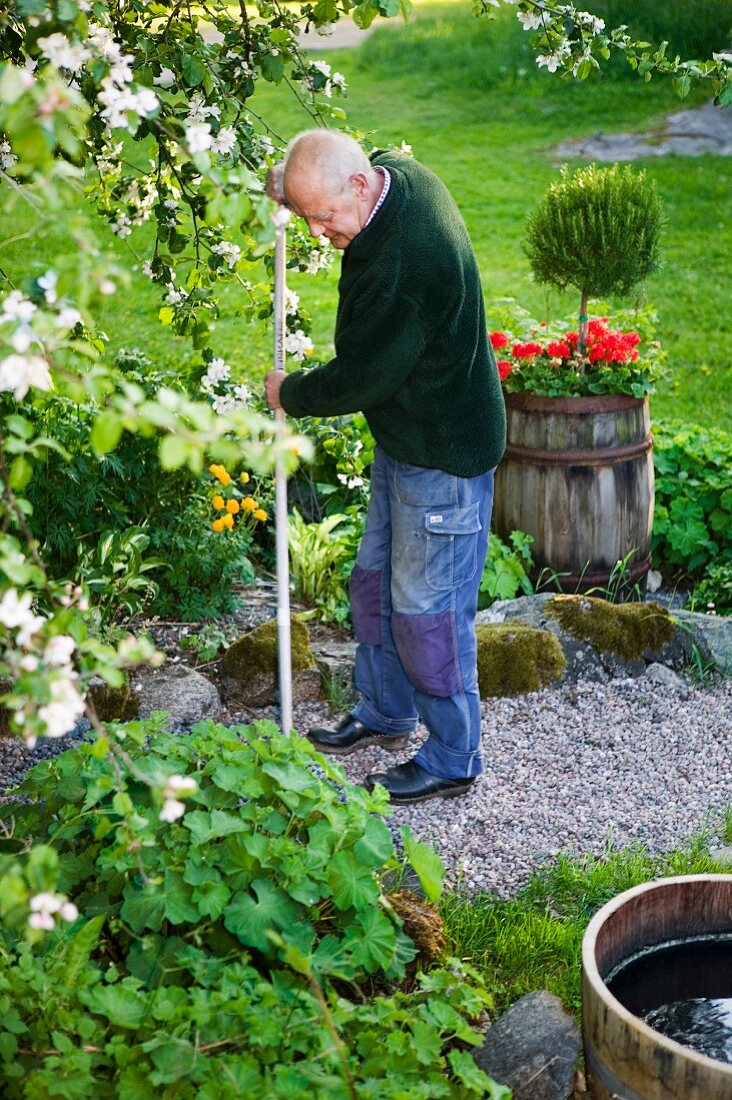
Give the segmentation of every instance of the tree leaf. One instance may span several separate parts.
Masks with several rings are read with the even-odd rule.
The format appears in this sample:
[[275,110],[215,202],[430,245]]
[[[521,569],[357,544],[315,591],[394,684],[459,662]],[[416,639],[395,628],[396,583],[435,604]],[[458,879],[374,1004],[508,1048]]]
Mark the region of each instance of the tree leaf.
[[123,429],[122,420],[118,413],[111,410],[104,410],[97,415],[92,426],[90,437],[91,446],[96,455],[107,454],[116,448],[120,440]]

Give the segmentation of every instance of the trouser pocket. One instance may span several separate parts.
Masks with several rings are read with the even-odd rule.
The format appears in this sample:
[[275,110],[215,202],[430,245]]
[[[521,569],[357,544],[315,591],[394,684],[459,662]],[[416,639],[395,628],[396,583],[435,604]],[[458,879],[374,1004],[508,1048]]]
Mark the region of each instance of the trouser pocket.
[[477,543],[481,527],[478,501],[466,507],[437,508],[426,512],[424,518],[426,534],[426,559],[425,574],[428,587],[437,592],[459,587],[473,579],[478,566]]

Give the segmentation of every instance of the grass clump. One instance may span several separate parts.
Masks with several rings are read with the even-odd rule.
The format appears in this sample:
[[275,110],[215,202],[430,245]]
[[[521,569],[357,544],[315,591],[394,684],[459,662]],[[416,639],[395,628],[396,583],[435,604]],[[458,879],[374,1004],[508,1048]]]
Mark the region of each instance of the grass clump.
[[560,643],[551,632],[512,622],[497,624],[485,624],[477,627],[479,689],[481,697],[507,696],[536,691],[563,678],[566,662]]
[[442,910],[450,950],[473,966],[494,998],[500,1012],[526,993],[545,988],[559,997],[567,1008],[579,1017],[581,1002],[581,942],[589,920],[599,908],[621,892],[653,879],[685,874],[719,873],[726,870],[710,856],[708,838],[703,834],[684,847],[669,854],[652,854],[642,847],[605,851],[601,856],[560,854],[556,861],[534,873],[515,899],[502,899],[486,892],[472,896],[455,892],[444,900]]
[[675,626],[666,609],[655,602],[624,604],[612,604],[602,599],[587,596],[559,595],[546,602],[545,613],[559,622],[563,629],[576,638],[588,642],[601,652],[611,652],[626,660],[639,659],[646,650],[655,652],[674,638]]

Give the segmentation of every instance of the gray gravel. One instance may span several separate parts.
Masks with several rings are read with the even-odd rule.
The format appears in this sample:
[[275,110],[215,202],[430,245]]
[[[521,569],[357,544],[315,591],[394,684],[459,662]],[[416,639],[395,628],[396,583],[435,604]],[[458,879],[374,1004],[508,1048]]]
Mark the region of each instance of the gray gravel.
[[[516,893],[534,870],[560,852],[603,854],[609,843],[618,848],[640,842],[654,851],[670,851],[703,828],[717,829],[732,798],[732,680],[711,688],[692,688],[687,697],[645,678],[600,684],[592,683],[484,702],[482,724],[485,773],[463,798],[394,807],[393,824],[408,824],[414,833],[432,841],[442,854],[451,884],[460,883],[470,891],[492,890],[505,897]],[[395,755],[375,746],[339,759],[352,781],[412,756],[425,733],[422,729],[406,751]],[[328,716],[323,705],[297,708],[295,725],[302,732]]]
[[[471,890],[493,890],[503,897],[515,894],[533,870],[561,851],[601,855],[610,842],[615,847],[641,842],[651,850],[669,851],[705,827],[717,829],[732,798],[732,681],[680,691],[645,678],[586,684],[484,702],[482,723],[485,772],[464,798],[432,801],[413,806],[395,806],[390,822],[395,832],[406,822],[414,833],[436,844],[448,868],[448,881]],[[31,752],[16,740],[0,739],[0,790],[17,782],[29,764],[70,745],[70,740],[42,742]],[[360,782],[366,774],[412,756],[426,732],[420,728],[406,751],[395,755],[375,746],[339,759],[351,781]],[[296,706],[293,720],[299,731],[338,720],[323,703]]]

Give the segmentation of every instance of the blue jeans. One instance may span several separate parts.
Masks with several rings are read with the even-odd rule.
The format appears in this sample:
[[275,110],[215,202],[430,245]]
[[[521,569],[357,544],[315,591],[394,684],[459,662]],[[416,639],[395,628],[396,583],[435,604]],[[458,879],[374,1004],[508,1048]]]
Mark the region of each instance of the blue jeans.
[[413,731],[420,717],[430,733],[414,759],[427,771],[442,778],[465,778],[480,775],[480,702],[477,679],[475,624],[478,591],[486,554],[493,497],[493,470],[472,479],[398,462],[377,448],[371,474],[371,497],[366,526],[351,579],[352,616],[358,644],[354,679],[361,698],[352,713],[367,726],[384,734],[400,735]]

